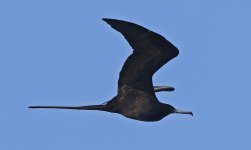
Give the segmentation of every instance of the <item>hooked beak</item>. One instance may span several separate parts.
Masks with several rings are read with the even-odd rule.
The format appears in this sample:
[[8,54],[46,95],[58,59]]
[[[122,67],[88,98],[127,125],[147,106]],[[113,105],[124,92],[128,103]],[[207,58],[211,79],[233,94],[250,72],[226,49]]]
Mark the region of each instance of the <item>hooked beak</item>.
[[172,112],[174,113],[183,114],[189,114],[193,116],[193,113],[190,111],[183,111],[176,109]]

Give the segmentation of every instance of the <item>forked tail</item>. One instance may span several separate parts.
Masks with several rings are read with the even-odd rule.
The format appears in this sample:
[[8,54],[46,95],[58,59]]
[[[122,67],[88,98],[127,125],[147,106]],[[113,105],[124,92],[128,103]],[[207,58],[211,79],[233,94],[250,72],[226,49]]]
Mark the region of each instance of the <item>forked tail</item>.
[[109,107],[106,105],[90,105],[88,106],[31,106],[27,107],[30,108],[34,109],[37,108],[41,108],[56,109],[65,109],[80,110],[96,110],[105,111],[109,111]]

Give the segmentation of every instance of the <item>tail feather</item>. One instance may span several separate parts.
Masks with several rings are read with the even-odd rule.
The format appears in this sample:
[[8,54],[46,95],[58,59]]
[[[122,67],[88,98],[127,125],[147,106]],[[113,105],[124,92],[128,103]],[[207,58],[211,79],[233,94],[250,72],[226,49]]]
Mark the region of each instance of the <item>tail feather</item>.
[[41,108],[56,109],[65,109],[80,110],[95,110],[108,111],[108,109],[107,105],[90,105],[88,106],[29,106],[28,108],[36,109],[37,108]]

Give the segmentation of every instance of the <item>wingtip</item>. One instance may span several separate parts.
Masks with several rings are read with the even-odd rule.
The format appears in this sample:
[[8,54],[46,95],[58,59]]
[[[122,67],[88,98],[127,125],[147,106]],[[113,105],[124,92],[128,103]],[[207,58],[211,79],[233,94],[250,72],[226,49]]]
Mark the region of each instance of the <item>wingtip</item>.
[[109,18],[103,18],[101,19],[107,23],[107,24],[114,25],[114,23],[124,22],[126,22],[121,20]]
[[115,19],[107,18],[102,18],[103,21],[108,22],[112,20],[113,20]]
[[105,21],[109,18],[102,18],[103,21]]
[[109,24],[114,23],[132,23],[124,20],[111,18],[110,18],[102,18],[102,20]]
[[43,106],[29,106],[28,108],[32,109],[37,108],[43,108]]

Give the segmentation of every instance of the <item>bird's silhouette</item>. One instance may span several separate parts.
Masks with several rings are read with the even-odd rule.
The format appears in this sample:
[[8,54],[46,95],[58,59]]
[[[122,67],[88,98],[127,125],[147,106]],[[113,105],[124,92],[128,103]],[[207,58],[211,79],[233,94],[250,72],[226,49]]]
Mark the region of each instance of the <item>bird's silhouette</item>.
[[118,86],[118,91],[116,96],[110,100],[100,105],[78,106],[74,107],[62,106],[31,106],[28,108],[50,108],[63,109],[86,110],[97,110],[120,114],[126,117],[137,120],[144,121],[158,121],[170,114],[175,113],[184,114],[188,114],[193,115],[193,113],[189,111],[181,111],[168,104],[163,103],[158,100],[154,92],[165,91],[173,91],[175,88],[168,86],[153,86],[152,79],[153,74],[165,64],[172,59],[177,56],[179,52],[178,49],[162,36],[156,33],[136,24],[129,22],[121,20],[104,18],[103,20],[116,30],[121,33],[128,42],[133,49],[133,53],[129,56],[125,62],[119,75]]

